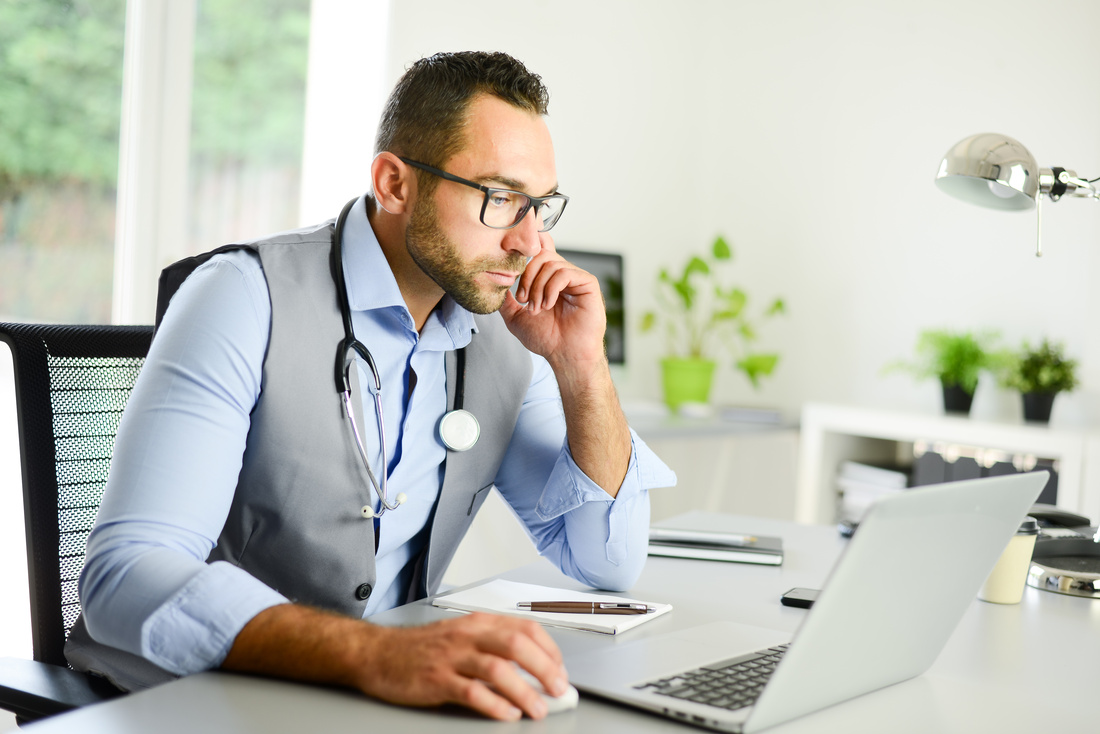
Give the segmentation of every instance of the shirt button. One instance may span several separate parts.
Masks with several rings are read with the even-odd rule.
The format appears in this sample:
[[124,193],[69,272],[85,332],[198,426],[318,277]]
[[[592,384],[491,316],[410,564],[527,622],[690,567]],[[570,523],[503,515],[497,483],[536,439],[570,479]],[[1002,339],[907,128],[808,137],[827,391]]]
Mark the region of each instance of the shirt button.
[[368,600],[373,590],[370,584],[365,583],[358,586],[355,591],[355,596],[358,600],[363,601]]

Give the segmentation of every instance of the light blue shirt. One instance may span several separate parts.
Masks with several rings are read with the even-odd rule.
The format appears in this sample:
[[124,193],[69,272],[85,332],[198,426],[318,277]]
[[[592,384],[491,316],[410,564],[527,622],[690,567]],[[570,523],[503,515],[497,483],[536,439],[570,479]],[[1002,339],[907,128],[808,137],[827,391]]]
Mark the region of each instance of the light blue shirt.
[[[260,611],[289,600],[231,563],[205,563],[220,534],[234,496],[252,409],[258,399],[271,319],[270,298],[258,256],[243,250],[216,256],[195,271],[176,294],[155,339],[120,426],[106,493],[88,549],[80,590],[88,630],[98,641],[143,656],[173,673],[188,674],[220,665],[241,628]],[[383,515],[376,559],[377,582],[364,616],[403,604],[411,563],[426,544],[429,517],[441,487],[446,450],[435,431],[439,417],[447,410],[444,355],[469,343],[475,325],[471,315],[446,296],[418,334],[361,204],[349,216],[345,230],[344,263],[356,337],[370,348],[382,380],[390,498],[403,491],[409,500]],[[571,577],[597,588],[622,589],[632,584],[644,563],[649,520],[648,489],[674,485],[676,476],[633,434],[628,473],[614,501],[576,466],[569,452],[561,403],[554,374],[544,359],[532,354],[534,373],[495,485],[527,529],[538,550]],[[372,396],[364,389],[361,432],[376,477],[381,464],[377,418]],[[360,384],[373,382],[360,364]]]

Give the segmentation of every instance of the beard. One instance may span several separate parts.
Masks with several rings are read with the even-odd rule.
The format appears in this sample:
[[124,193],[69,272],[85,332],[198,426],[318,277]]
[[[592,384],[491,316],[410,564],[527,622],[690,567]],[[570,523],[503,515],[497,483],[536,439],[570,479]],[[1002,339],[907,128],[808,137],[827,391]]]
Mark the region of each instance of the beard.
[[460,306],[474,313],[485,314],[496,312],[502,305],[509,287],[500,285],[479,286],[476,280],[478,274],[487,271],[522,272],[528,259],[517,252],[499,259],[484,257],[469,261],[462,259],[459,246],[447,237],[440,227],[434,202],[429,198],[421,198],[415,205],[405,236],[407,250],[415,263]]

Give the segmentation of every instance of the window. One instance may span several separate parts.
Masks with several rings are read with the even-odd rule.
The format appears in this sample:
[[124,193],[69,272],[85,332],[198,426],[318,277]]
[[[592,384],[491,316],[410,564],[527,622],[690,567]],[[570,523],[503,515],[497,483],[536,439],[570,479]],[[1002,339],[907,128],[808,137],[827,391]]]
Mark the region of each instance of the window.
[[195,32],[190,165],[188,254],[202,252],[227,243],[298,226],[303,130],[311,0],[199,0]]
[[125,12],[125,0],[12,0],[0,3],[0,157],[0,319],[86,323],[110,321]]

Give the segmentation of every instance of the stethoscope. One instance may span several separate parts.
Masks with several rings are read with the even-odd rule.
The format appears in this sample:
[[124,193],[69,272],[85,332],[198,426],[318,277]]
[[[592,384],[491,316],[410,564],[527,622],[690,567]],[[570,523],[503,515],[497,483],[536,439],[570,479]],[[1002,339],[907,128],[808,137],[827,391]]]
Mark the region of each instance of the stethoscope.
[[[375,493],[379,499],[381,507],[377,511],[369,504],[362,507],[361,514],[369,519],[395,509],[408,499],[404,492],[397,494],[392,503],[388,500],[387,485],[388,463],[379,371],[369,349],[355,338],[342,263],[342,248],[343,230],[348,214],[359,199],[355,198],[346,204],[338,217],[332,237],[330,261],[345,333],[338,347],[335,365],[335,380],[337,392],[341,395],[345,413],[349,421],[357,449]],[[379,429],[381,457],[381,484],[377,479],[371,467],[354,414],[351,399],[351,371],[354,367],[356,354],[364,360],[373,378],[373,393]],[[480,427],[475,415],[463,409],[465,373],[465,347],[456,351],[457,378],[453,408],[443,416],[438,425],[439,437],[448,450],[459,452],[469,450],[476,444],[480,434]]]

